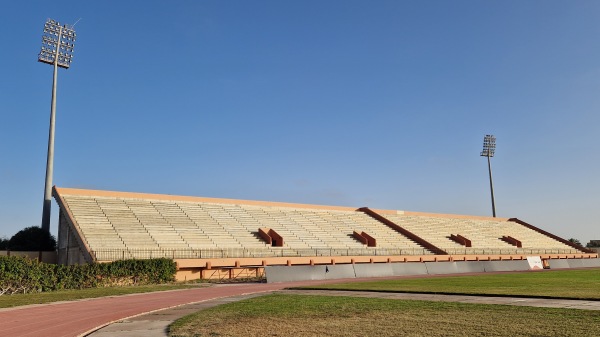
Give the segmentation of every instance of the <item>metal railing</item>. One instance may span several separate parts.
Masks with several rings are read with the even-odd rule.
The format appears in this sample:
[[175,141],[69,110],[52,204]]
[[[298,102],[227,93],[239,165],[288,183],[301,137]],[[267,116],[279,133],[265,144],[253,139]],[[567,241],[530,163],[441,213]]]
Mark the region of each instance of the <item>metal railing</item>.
[[485,248],[454,248],[452,249],[444,249],[450,255],[523,255],[556,254],[579,254],[584,253],[578,250],[574,249],[560,249],[538,248],[505,248],[501,249]]
[[425,249],[323,249],[248,249],[237,248],[233,249],[200,249],[196,250],[192,249],[172,249],[174,250],[164,249],[159,250],[153,249],[131,249],[127,250],[115,249],[100,249],[91,251],[92,256],[95,256],[97,261],[111,261],[125,259],[140,259],[161,258],[184,259],[219,258],[252,258],[275,257],[300,257],[323,256],[385,256],[408,255],[428,255],[433,253]]
[[[140,259],[161,258],[184,259],[221,258],[253,258],[276,257],[301,257],[324,256],[396,256],[429,255],[433,254],[427,249],[397,249],[389,248],[353,249],[252,249],[232,248],[232,249],[163,249],[131,249],[127,250],[115,249],[101,249],[91,251],[92,256],[95,256],[97,261],[111,261],[125,259]],[[579,254],[583,252],[574,249],[521,248],[505,249],[498,249],[459,248],[444,250],[451,255],[519,255],[554,254]]]

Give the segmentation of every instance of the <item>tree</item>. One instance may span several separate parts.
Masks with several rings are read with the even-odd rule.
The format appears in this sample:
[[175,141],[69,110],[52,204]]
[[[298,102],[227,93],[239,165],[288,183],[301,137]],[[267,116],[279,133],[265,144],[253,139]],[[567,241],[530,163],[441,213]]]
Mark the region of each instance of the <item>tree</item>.
[[8,244],[9,240],[5,237],[1,237],[3,238],[0,238],[0,250],[7,250],[8,248]]
[[581,242],[578,239],[570,238],[568,241],[575,244],[579,246],[582,246]]
[[600,247],[600,240],[590,240],[590,242],[586,245],[589,249],[590,248]]
[[28,227],[16,233],[8,242],[8,248],[13,251],[52,251],[56,249],[56,239],[48,232],[39,227],[31,226],[33,227]]

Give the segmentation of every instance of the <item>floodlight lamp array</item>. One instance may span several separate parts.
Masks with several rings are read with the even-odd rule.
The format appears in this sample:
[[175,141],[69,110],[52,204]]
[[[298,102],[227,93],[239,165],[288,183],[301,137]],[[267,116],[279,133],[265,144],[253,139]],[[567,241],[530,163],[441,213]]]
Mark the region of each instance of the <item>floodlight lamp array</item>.
[[60,23],[52,19],[48,19],[44,27],[44,34],[42,37],[42,45],[41,50],[38,56],[38,61],[49,64],[53,64],[56,62],[59,67],[65,68],[69,68],[73,57],[74,44],[76,37],[73,27],[68,25],[60,25]]
[[483,146],[483,150],[480,155],[482,156],[489,157],[493,157],[495,153],[496,144],[496,140],[495,136],[491,135],[485,135],[484,140]]

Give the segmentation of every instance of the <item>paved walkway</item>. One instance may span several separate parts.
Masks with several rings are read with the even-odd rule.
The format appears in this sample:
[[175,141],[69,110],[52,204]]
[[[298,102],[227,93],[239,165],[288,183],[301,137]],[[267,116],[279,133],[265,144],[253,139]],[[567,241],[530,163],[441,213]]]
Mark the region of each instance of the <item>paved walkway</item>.
[[148,314],[138,316],[113,323],[102,328],[88,335],[90,337],[163,337],[167,336],[168,326],[176,320],[182,317],[195,312],[212,307],[249,298],[265,295],[261,294],[253,294],[234,296],[220,299],[210,300],[198,303],[184,305],[174,308],[163,310]]
[[[522,306],[592,310],[600,310],[600,301],[571,300],[528,298],[454,295],[423,294],[415,293],[393,293],[350,291],[302,290],[280,290],[279,293],[292,294],[361,297],[401,300],[418,300],[452,302],[479,304],[496,304]],[[220,299],[182,306],[132,318],[111,324],[89,335],[89,337],[167,337],[168,326],[174,321],[186,315],[208,308],[253,297],[261,296],[264,294],[251,294]]]

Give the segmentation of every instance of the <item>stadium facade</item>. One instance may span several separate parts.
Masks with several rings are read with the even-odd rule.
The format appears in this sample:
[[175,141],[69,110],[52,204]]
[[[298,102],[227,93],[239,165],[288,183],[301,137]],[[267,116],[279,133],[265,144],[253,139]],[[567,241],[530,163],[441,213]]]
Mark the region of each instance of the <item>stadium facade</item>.
[[539,256],[543,259],[574,259],[597,258],[598,254],[515,218],[499,218],[359,208],[226,199],[75,189],[54,187],[53,194],[59,206],[58,262],[62,264],[76,264],[133,258],[140,259],[164,257],[174,259],[178,265],[177,279],[235,278],[261,276],[266,266],[299,265],[461,261],[524,260],[529,256]]

